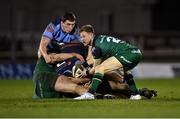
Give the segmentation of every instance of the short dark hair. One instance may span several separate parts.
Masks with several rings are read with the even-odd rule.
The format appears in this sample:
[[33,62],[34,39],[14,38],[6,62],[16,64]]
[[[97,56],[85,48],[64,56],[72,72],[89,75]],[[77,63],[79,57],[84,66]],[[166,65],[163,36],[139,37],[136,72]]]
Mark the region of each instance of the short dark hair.
[[74,13],[70,12],[66,12],[61,18],[62,22],[65,22],[67,20],[71,21],[75,21],[76,19],[76,17]]
[[88,24],[89,25],[83,25],[80,29],[80,33],[84,31],[90,33],[95,33],[93,26]]

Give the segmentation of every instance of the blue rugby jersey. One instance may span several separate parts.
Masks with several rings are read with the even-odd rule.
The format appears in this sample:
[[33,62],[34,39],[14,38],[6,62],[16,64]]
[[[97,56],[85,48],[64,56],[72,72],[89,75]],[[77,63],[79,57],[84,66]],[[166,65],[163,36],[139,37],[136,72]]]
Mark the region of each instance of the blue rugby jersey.
[[[56,73],[60,75],[63,75],[61,74],[71,76],[72,74],[72,68],[78,60],[79,63],[81,61],[75,57],[71,57],[73,58],[70,58],[64,61],[60,61],[55,64],[56,68]],[[86,59],[88,52],[88,47],[86,47],[81,43],[72,43],[70,44],[65,44],[65,45],[61,47],[61,52],[64,53],[73,53],[71,52],[77,53],[83,56],[84,58],[85,59]]]
[[[76,26],[75,27],[72,31],[71,33],[66,33],[62,31],[61,26],[61,21],[62,20],[58,19],[53,22],[49,23],[44,32],[43,31],[43,36],[48,37],[52,41],[57,43],[61,45],[61,44],[66,43],[77,42],[75,43],[80,42],[79,38],[80,40],[79,32]],[[54,47],[51,43],[51,42],[48,44],[48,48],[51,49],[55,48]]]

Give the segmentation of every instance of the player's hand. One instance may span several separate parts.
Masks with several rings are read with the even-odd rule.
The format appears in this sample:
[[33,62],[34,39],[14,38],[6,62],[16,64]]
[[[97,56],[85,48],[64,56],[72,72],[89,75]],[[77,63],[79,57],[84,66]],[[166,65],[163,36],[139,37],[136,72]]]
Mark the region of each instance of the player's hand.
[[88,70],[84,69],[81,74],[80,78],[83,78],[87,76],[87,71]]
[[57,61],[57,55],[55,53],[51,53],[50,55],[49,53],[49,56],[51,60],[50,64],[51,63],[53,63]]
[[72,71],[73,77],[78,78],[82,78],[87,76],[86,72],[87,72],[86,68],[81,64],[75,64],[72,69]]
[[82,62],[84,61],[84,59],[80,54],[74,53],[73,54],[74,56]]
[[50,55],[47,55],[45,56],[44,57],[46,63],[51,63],[52,62],[51,57]]
[[91,81],[90,81],[84,84],[84,86],[85,88],[90,89],[90,87]]

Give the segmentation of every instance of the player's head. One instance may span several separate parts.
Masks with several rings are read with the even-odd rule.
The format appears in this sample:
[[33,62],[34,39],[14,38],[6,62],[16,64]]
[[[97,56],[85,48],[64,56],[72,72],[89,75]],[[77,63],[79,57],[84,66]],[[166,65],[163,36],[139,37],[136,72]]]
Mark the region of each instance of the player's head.
[[85,46],[86,45],[90,45],[90,44],[92,41],[94,37],[95,31],[94,33],[94,29],[92,25],[85,25],[81,27],[80,30],[80,35],[82,40]]
[[61,26],[63,31],[67,33],[70,33],[73,29],[75,26],[76,20],[76,16],[71,12],[67,12],[69,13],[65,13],[61,18]]

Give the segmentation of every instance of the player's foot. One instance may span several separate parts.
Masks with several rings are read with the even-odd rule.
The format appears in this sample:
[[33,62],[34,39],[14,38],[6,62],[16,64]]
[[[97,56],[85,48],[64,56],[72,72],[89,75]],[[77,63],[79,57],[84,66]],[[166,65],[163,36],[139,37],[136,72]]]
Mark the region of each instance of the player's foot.
[[103,95],[99,93],[95,93],[94,95],[95,99],[103,99]]
[[149,90],[148,88],[144,88],[140,89],[142,92],[142,96],[147,97],[145,98],[151,99],[152,97],[156,97],[157,95],[157,91],[153,90]]
[[134,95],[132,95],[130,96],[130,100],[140,100],[141,98],[142,97],[138,94]]
[[117,98],[113,95],[109,94],[105,94],[103,97],[103,99],[114,99]]
[[77,100],[84,100],[95,99],[95,96],[92,94],[88,92],[87,92],[82,95],[73,99]]

